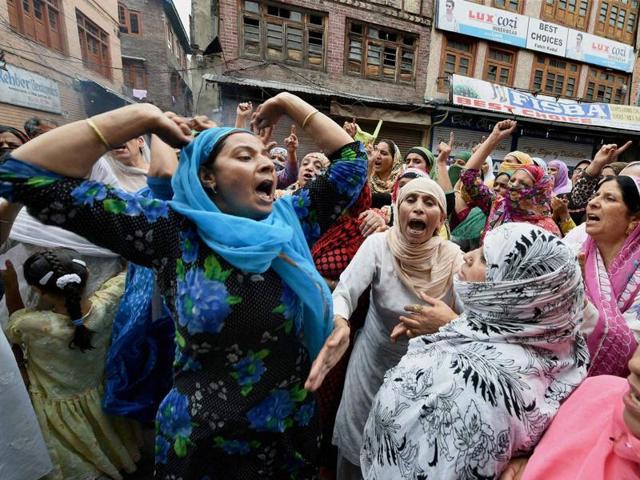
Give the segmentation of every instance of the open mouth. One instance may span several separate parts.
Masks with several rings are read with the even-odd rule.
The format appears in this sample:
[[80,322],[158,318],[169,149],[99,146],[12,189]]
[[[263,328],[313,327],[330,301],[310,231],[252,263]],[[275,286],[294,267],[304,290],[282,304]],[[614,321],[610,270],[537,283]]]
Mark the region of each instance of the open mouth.
[[312,173],[308,172],[303,174],[303,178],[307,181],[313,179],[314,175]]
[[273,201],[274,187],[274,181],[269,179],[261,182],[256,188],[256,192],[260,198],[270,202]]
[[587,221],[596,222],[600,220],[600,217],[594,214],[587,214],[587,218],[586,219]]
[[421,220],[415,219],[408,221],[407,228],[409,233],[411,234],[418,235],[423,233],[426,229],[426,223]]

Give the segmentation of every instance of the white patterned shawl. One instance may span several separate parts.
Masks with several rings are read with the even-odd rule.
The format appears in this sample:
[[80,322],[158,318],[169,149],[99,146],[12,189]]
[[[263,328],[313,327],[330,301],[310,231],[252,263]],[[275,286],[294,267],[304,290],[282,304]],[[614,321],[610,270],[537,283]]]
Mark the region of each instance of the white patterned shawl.
[[554,235],[530,224],[508,223],[490,232],[485,239],[484,250],[487,265],[486,282],[455,282],[454,287],[464,306],[464,313],[436,334],[411,339],[407,353],[397,366],[387,372],[385,380],[376,397],[365,428],[361,464],[366,479],[497,479],[511,457],[531,451],[556,413],[559,405],[585,377],[588,355],[583,338],[578,332],[582,316],[584,292],[579,266],[572,252]]

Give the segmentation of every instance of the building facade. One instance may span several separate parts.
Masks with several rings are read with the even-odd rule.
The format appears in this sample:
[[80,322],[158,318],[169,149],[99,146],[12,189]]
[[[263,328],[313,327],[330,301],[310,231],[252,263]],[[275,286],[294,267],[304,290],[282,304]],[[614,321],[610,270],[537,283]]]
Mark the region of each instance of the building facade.
[[[203,76],[205,82],[199,87],[194,79],[198,110],[204,113],[217,113],[217,118],[224,123],[233,123],[237,103],[244,101],[260,102],[282,90],[288,90],[301,96],[321,110],[339,120],[355,117],[364,130],[373,131],[379,120],[384,120],[378,137],[393,137],[403,150],[426,141],[429,130],[430,108],[424,101],[428,68],[433,7],[432,0],[340,0],[330,1],[288,0],[284,1],[232,0],[192,0],[192,6],[195,67],[194,75]],[[288,134],[290,126],[285,120],[274,134],[274,140],[281,142]],[[312,139],[302,139],[301,145],[313,145]]]
[[22,129],[24,122],[31,117],[51,118],[61,124],[80,119],[102,110],[123,105],[128,101],[122,93],[123,81],[118,20],[117,0],[0,0],[0,51],[4,52],[5,66],[0,71],[0,124],[5,124]]
[[153,103],[166,111],[173,111],[182,115],[191,115],[193,107],[193,98],[191,86],[191,77],[188,59],[191,51],[188,37],[172,0],[121,0],[118,5],[119,28],[121,43],[123,74],[126,92],[135,98]]
[[[571,165],[583,158],[590,158],[603,143],[618,143],[638,135],[640,115],[636,109],[622,109],[617,105],[638,105],[638,68],[635,48],[638,31],[639,2],[635,0],[576,0],[568,1],[518,0],[435,0],[434,5],[434,26],[431,39],[432,53],[429,62],[425,101],[435,104],[434,118],[440,125],[432,131],[431,145],[448,138],[451,129],[457,134],[459,148],[470,149],[502,118],[517,118],[521,126],[511,144],[502,145],[497,153],[498,160],[510,150],[521,149],[546,160],[559,158]],[[474,82],[455,80],[454,75],[485,80],[507,103],[520,94],[528,102],[527,109],[505,110],[504,104],[496,105],[494,113],[482,102],[495,100],[494,95],[477,93],[485,87],[469,88]],[[637,116],[637,128],[616,129],[615,114],[621,117]],[[478,102],[460,105],[460,95],[478,95]],[[629,157],[638,154],[637,150],[627,153]],[[573,112],[568,117],[560,112]],[[602,108],[592,104],[605,104]]]

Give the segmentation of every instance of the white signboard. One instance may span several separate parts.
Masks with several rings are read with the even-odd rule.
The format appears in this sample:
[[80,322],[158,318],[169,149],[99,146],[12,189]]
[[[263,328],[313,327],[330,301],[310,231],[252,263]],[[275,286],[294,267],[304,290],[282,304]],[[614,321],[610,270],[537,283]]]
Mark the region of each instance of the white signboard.
[[559,56],[564,57],[566,52],[567,39],[568,33],[568,28],[539,20],[533,18],[529,18],[529,23],[526,48]]
[[542,52],[626,72],[633,72],[635,54],[632,46],[587,33],[507,11],[462,0],[437,0],[436,28],[463,34],[486,40]]
[[7,65],[7,71],[0,70],[0,102],[26,107],[37,110],[55,113],[62,114],[60,93],[57,82],[26,70]]
[[485,6],[462,0],[440,0],[438,4],[437,28],[480,38],[484,40],[504,43],[523,48],[526,46],[527,36],[528,17],[503,10]]
[[566,57],[568,58],[627,72],[632,72],[635,58],[633,47],[625,44],[587,33],[574,30],[569,31]]

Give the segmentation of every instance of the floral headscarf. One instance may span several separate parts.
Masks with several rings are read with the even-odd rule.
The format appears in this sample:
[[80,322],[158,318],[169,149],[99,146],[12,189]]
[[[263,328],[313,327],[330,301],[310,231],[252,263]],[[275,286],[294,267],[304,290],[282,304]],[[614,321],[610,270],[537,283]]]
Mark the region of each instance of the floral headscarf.
[[360,460],[365,478],[424,478],[445,479],[498,478],[512,456],[526,455],[533,449],[556,413],[561,403],[585,377],[588,355],[579,327],[582,321],[584,293],[579,265],[571,251],[560,239],[533,225],[512,222],[488,233],[483,250],[487,265],[485,282],[455,282],[454,287],[465,308],[462,314],[435,334],[418,337],[410,341],[407,353],[396,366],[388,371],[374,401],[364,432],[364,443]]
[[560,232],[552,217],[551,200],[553,193],[553,179],[539,167],[534,165],[520,165],[518,169],[526,171],[534,180],[534,185],[529,188],[522,188],[518,190],[510,189],[506,196],[495,201],[490,212],[487,226],[488,230],[509,222],[525,222],[537,225],[559,236]]
[[[398,147],[395,143],[390,141],[394,148],[395,152],[393,156],[393,161],[390,174],[388,180],[382,180],[374,173],[371,174],[369,181],[372,193],[389,193],[392,189],[395,180],[402,170],[404,165],[403,166],[402,156]],[[381,140],[381,142],[387,143],[387,140]]]

